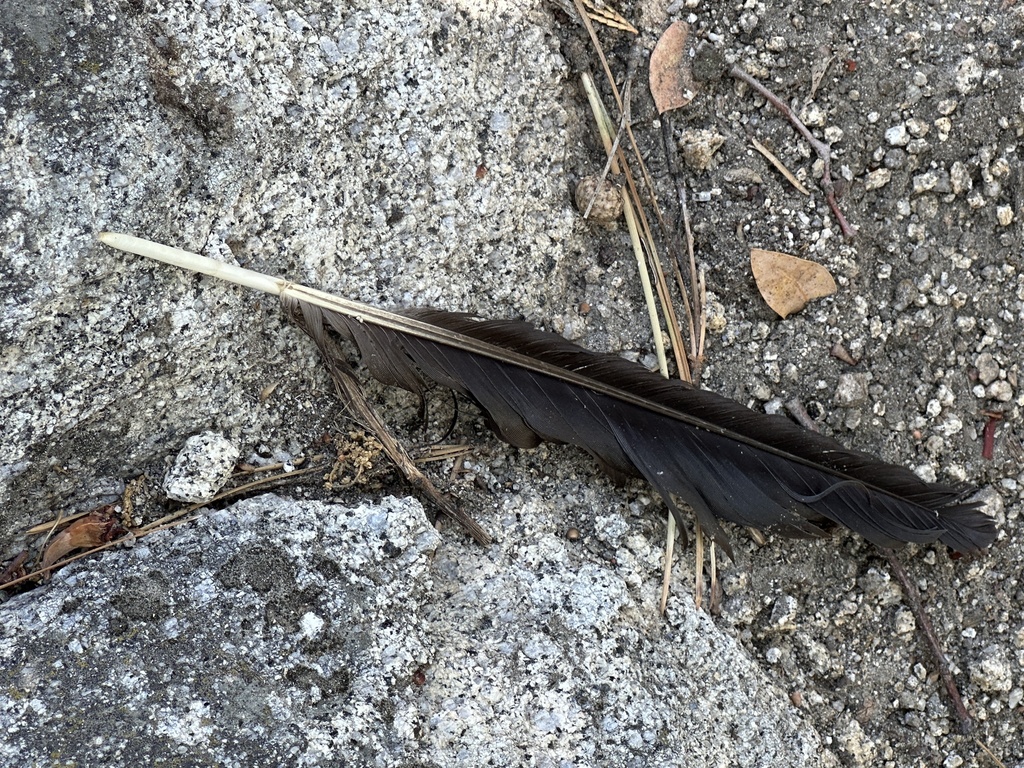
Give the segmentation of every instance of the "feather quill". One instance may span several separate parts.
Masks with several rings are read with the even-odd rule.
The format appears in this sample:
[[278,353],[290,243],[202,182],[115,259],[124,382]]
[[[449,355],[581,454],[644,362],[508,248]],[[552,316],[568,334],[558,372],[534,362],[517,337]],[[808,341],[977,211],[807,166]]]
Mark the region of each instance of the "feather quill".
[[679,518],[678,499],[691,507],[701,524],[731,556],[731,548],[719,520],[799,537],[824,536],[823,520],[844,525],[881,547],[940,541],[958,552],[977,552],[995,540],[994,522],[966,497],[967,489],[926,482],[913,473],[798,426],[784,417],[758,413],[717,394],[665,379],[619,357],[591,352],[560,337],[517,321],[493,320],[433,309],[387,311],[127,235],[104,233],[99,238],[111,246],[279,295],[286,310],[327,355],[330,331],[354,341],[371,375],[381,381],[421,394],[428,382],[435,382],[476,401],[497,435],[514,446],[528,448],[545,441],[570,444],[589,452],[612,477],[643,476]]

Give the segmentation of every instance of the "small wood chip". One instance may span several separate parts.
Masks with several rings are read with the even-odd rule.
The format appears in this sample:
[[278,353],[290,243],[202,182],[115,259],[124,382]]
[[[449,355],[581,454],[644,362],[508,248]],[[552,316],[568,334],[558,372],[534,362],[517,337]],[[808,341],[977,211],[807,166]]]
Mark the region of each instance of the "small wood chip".
[[689,64],[686,50],[689,37],[689,25],[681,21],[672,23],[662,35],[651,54],[649,82],[652,95],[659,114],[685,106],[696,96],[697,88]]

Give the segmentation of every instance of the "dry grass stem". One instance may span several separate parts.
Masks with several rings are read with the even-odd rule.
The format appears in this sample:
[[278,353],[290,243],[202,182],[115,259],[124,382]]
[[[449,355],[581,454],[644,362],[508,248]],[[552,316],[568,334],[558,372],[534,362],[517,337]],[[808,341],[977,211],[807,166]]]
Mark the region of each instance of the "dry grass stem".
[[992,752],[990,748],[977,738],[973,740],[986,754],[995,764],[999,768],[1007,768],[1007,766]]
[[[689,260],[691,300],[687,294],[686,283],[679,268],[680,256],[675,257],[673,270],[686,312],[689,342],[689,351],[684,343],[671,294],[659,256],[654,235],[645,211],[644,202],[625,154],[619,146],[623,128],[629,140],[631,150],[648,193],[647,199],[669,244],[676,243],[676,236],[668,226],[653,194],[654,185],[638,147],[629,118],[631,86],[641,50],[638,43],[634,44],[630,57],[622,96],[619,91],[600,42],[580,0],[574,0],[581,22],[586,29],[604,72],[622,118],[615,139],[611,140],[611,121],[589,74],[582,74],[582,82],[603,139],[608,157],[606,172],[620,169],[625,181],[624,208],[654,334],[656,349],[660,347],[660,322],[651,291],[650,280],[645,262],[649,265],[654,277],[679,376],[684,381],[693,382],[693,365],[699,368],[703,355],[706,325],[704,309],[706,297],[702,272],[698,272],[693,246],[693,238],[683,192],[683,214]],[[670,584],[676,525],[674,517],[670,512],[667,516],[665,558],[661,603],[662,614],[665,608]],[[659,349],[659,366],[663,375],[668,376],[663,351]],[[702,553],[698,562],[703,562]]]

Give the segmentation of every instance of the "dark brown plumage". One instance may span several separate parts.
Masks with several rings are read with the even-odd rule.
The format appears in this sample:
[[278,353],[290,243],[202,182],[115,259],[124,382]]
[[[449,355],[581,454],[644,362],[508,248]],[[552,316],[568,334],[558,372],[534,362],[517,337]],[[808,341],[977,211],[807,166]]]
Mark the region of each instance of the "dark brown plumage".
[[283,295],[284,306],[325,352],[329,349],[328,329],[354,341],[372,376],[385,383],[422,394],[428,380],[456,391],[478,403],[496,434],[513,445],[529,449],[544,441],[573,444],[592,454],[604,470],[614,476],[644,476],[679,517],[676,499],[688,504],[717,543],[731,551],[718,519],[793,536],[822,536],[822,520],[845,525],[881,547],[940,541],[960,553],[985,549],[996,537],[993,522],[965,497],[966,489],[925,482],[907,468],[892,465],[802,428],[783,417],[757,413],[730,399],[661,377],[621,358],[595,353],[521,322],[492,320],[431,309],[407,310],[391,313],[375,309],[356,318]]

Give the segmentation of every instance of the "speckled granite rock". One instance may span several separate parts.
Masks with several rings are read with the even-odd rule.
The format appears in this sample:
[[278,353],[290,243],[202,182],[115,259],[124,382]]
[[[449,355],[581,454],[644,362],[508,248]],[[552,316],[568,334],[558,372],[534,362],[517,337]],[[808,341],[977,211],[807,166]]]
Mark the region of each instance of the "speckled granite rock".
[[265,495],[207,514],[196,523],[141,540],[135,547],[67,568],[48,586],[0,605],[0,762],[9,765],[47,762],[110,767],[171,764],[237,766],[427,765],[674,766],[684,754],[688,764],[712,766],[830,765],[816,734],[741,649],[685,598],[674,602],[663,627],[645,593],[626,586],[630,565],[590,562],[585,550],[550,534],[468,549],[440,538],[415,500],[393,498],[353,508]]
[[[119,492],[122,480],[176,453],[187,436],[212,429],[234,442],[298,449],[322,428],[324,406],[307,393],[319,376],[315,352],[286,326],[274,301],[127,257],[97,243],[95,233],[107,229],[131,232],[380,305],[435,304],[446,308],[523,315],[564,328],[579,299],[579,288],[567,288],[580,270],[563,243],[585,232],[572,208],[562,170],[570,142],[565,62],[545,27],[551,16],[528,1],[495,9],[477,3],[464,11],[441,2],[339,4],[320,0],[292,7],[236,2],[148,4],[98,0],[74,8],[16,3],[0,17],[0,105],[4,128],[0,141],[0,333],[5,342],[0,375],[0,537],[5,539],[57,499],[84,505]],[[632,315],[631,298],[617,301],[622,316]],[[515,67],[485,66],[513,55]],[[258,396],[276,382],[273,398]]]
[[[910,550],[906,556],[978,729],[964,738],[899,592],[870,548],[847,534],[822,542],[734,542],[742,565],[723,565],[727,594],[718,626],[688,611],[689,554],[678,569],[667,623],[655,622],[663,509],[638,485],[614,489],[578,454],[557,448],[518,452],[493,442],[468,412],[459,427],[475,446],[464,477],[430,469],[498,539],[507,560],[484,557],[453,532],[435,550],[431,599],[413,611],[439,626],[426,672],[422,696],[425,750],[406,760],[475,763],[485,748],[505,755],[497,729],[504,715],[548,751],[578,743],[579,764],[612,762],[622,744],[637,743],[634,762],[678,762],[725,744],[724,765],[745,759],[728,728],[707,727],[704,700],[722,704],[717,717],[767,745],[748,753],[761,761],[781,738],[803,766],[815,729],[849,766],[991,765],[975,736],[1009,766],[1021,767],[1024,663],[1020,441],[1023,280],[1018,169],[1023,131],[1021,5],[945,0],[892,3],[669,3],[640,1],[619,6],[641,30],[647,51],[670,20],[688,18],[711,63],[736,60],[800,110],[833,149],[833,173],[847,189],[839,203],[860,232],[843,243],[818,189],[803,197],[748,146],[750,135],[765,140],[810,188],[818,171],[806,143],[774,109],[728,81],[708,84],[680,117],[658,117],[639,77],[634,84],[633,124],[670,217],[676,181],[664,166],[661,128],[712,130],[726,138],[710,169],[686,175],[698,258],[707,268],[710,308],[706,386],[772,410],[797,397],[837,438],[933,477],[984,485],[1001,530],[999,543],[984,557],[951,562],[941,549]],[[285,463],[347,428],[311,346],[268,299],[111,252],[93,240],[100,229],[126,230],[378,304],[434,304],[541,323],[593,348],[649,359],[650,334],[624,230],[596,230],[578,220],[569,197],[574,180],[599,171],[604,159],[570,66],[569,22],[542,0],[185,1],[108,0],[68,3],[4,0],[0,19],[0,541],[10,556],[25,525],[118,499],[126,481],[145,473],[156,485],[190,434],[220,432],[253,464]],[[762,303],[745,266],[752,246],[800,253],[829,267],[841,290],[780,323]],[[760,667],[780,683],[813,727],[802,743],[782,719],[788,699],[773,698],[768,719],[744,719],[745,698],[719,693],[717,676]],[[121,610],[131,631],[162,637],[134,672],[143,682],[204,655],[219,639],[183,654],[144,617]],[[265,625],[289,638],[325,637],[334,615],[283,610]],[[207,719],[191,682],[189,694],[154,705],[152,723]],[[176,617],[176,586],[157,579],[132,601]],[[19,739],[42,723],[83,720],[82,708],[63,707],[26,719]],[[235,636],[241,614],[204,614],[210,637]],[[375,391],[398,426],[415,422],[414,405]],[[615,72],[625,72],[626,37],[602,29]],[[869,382],[855,402],[834,401],[844,373]],[[289,494],[330,499],[334,492],[311,476]],[[105,653],[86,690],[103,692],[114,653]],[[711,650],[736,643],[748,656],[722,668]],[[108,629],[88,622],[79,635],[86,656]],[[677,753],[651,750],[644,734],[664,732]],[[51,645],[32,641],[35,665],[60,656]],[[570,524],[582,530],[578,553],[558,538]],[[265,702],[290,681],[252,683]],[[478,584],[500,575],[509,594],[500,599]],[[273,675],[278,659],[262,657],[243,668]],[[132,556],[104,558],[99,584]],[[532,650],[513,664],[501,649],[512,641]],[[279,741],[258,733],[260,749],[298,741],[291,731]],[[603,639],[597,652],[573,638],[589,630]],[[608,609],[587,608],[597,584]],[[828,353],[842,343],[856,368]],[[218,747],[228,763],[234,725]],[[984,436],[994,437],[992,460],[981,457]],[[85,597],[88,584],[76,584],[66,603]],[[485,735],[473,742],[464,715]]]

